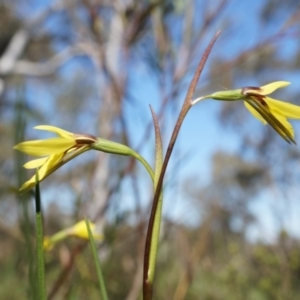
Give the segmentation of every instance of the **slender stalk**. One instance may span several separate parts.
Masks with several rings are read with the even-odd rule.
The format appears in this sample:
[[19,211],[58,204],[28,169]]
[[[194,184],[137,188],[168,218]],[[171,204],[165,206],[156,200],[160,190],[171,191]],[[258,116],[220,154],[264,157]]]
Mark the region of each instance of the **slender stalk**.
[[131,156],[135,158],[140,161],[145,168],[149,174],[151,178],[152,181],[154,181],[154,173],[151,167],[145,159],[135,151],[133,149],[132,152]]
[[220,31],[216,33],[216,34],[206,49],[202,57],[191,82],[184,102],[176,123],[168,146],[166,156],[164,160],[162,168],[154,195],[152,207],[149,221],[148,226],[145,246],[144,263],[143,286],[143,296],[144,300],[148,300],[152,299],[153,289],[153,282],[149,280],[149,264],[150,252],[152,241],[152,234],[155,221],[155,213],[156,213],[163,181],[167,166],[171,155],[179,132],[182,124],[185,117],[192,105],[192,99],[200,76],[210,53],[214,44],[220,33]]
[[90,228],[89,222],[86,218],[85,220],[86,224],[88,230],[89,238],[90,243],[96,269],[98,280],[99,285],[101,294],[101,299],[104,300],[108,300],[108,297],[104,280],[103,276],[99,259],[97,252],[95,243],[93,235]]
[[154,173],[151,167],[145,159],[138,153],[136,151],[125,145],[99,138],[97,143],[91,145],[91,148],[95,150],[112,154],[122,155],[127,156],[131,156],[139,160],[148,172],[153,182],[154,180]]
[[209,99],[210,97],[210,95],[206,95],[208,96],[202,96],[193,100],[192,103],[192,105],[194,105],[200,101],[205,99]]
[[45,275],[44,259],[43,240],[43,229],[42,216],[41,209],[40,192],[38,178],[38,171],[36,174],[36,192],[35,196],[36,208],[36,239],[37,261],[37,267],[38,285],[38,289],[39,299],[44,300],[46,300],[46,296]]

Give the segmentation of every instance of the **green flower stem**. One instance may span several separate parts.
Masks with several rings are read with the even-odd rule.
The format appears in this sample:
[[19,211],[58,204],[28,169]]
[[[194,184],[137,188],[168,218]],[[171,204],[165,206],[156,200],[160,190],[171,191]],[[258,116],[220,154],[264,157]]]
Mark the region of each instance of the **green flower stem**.
[[89,236],[90,243],[93,256],[96,268],[96,269],[101,295],[102,300],[108,300],[108,297],[104,280],[103,276],[99,259],[97,252],[95,243],[93,235],[91,231],[89,222],[86,218],[85,220]]
[[37,265],[38,283],[39,295],[39,299],[44,300],[46,300],[46,296],[45,277],[44,261],[43,240],[42,219],[42,217],[41,212],[36,214],[36,228],[37,248]]
[[154,173],[151,167],[148,163],[143,157],[133,150],[132,149],[132,153],[131,156],[135,158],[141,162],[147,171],[150,176],[152,181],[154,181]]
[[99,138],[98,138],[96,143],[92,144],[91,147],[92,149],[97,150],[103,152],[114,154],[127,156],[131,156],[139,160],[143,165],[148,172],[153,182],[154,180],[154,173],[151,167],[145,159],[139,154],[135,151],[129,147],[122,144]]
[[36,206],[36,233],[37,265],[38,287],[38,289],[39,299],[44,300],[46,300],[46,296],[45,275],[44,257],[43,242],[43,229],[42,216],[41,209],[40,192],[38,180],[38,171],[36,174],[36,192],[35,196]]
[[211,98],[209,94],[208,96],[202,96],[193,100],[192,103],[192,105],[194,105],[200,101],[206,99]]
[[48,241],[49,245],[53,245],[62,240],[65,239],[68,234],[66,231],[62,230],[63,231],[58,232],[50,237]]

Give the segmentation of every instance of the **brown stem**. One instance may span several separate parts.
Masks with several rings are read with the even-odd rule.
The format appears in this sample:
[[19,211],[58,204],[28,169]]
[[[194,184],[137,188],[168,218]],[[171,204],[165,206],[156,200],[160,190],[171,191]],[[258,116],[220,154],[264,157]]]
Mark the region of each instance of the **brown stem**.
[[220,31],[218,31],[209,44],[204,53],[199,63],[193,78],[191,82],[184,102],[176,123],[171,137],[161,171],[155,192],[149,221],[148,226],[145,246],[144,261],[143,288],[143,299],[148,300],[152,299],[153,287],[153,283],[148,281],[148,273],[150,253],[151,244],[152,240],[151,240],[155,216],[156,211],[164,177],[168,163],[174,147],[179,131],[185,117],[192,105],[192,99],[200,76],[210,53],[214,44],[216,40],[220,34]]

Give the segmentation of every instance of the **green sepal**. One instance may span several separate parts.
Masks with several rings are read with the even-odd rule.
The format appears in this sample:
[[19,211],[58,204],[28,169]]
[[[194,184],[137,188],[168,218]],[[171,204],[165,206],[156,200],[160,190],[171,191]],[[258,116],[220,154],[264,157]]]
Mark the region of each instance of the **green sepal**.
[[219,91],[205,97],[206,98],[211,98],[215,100],[232,101],[234,101],[244,99],[245,96],[242,93],[242,89],[235,89],[237,90],[233,90]]
[[103,152],[127,156],[132,155],[133,150],[129,147],[122,144],[100,138],[97,138],[97,141],[93,144],[91,146],[92,149],[98,150]]

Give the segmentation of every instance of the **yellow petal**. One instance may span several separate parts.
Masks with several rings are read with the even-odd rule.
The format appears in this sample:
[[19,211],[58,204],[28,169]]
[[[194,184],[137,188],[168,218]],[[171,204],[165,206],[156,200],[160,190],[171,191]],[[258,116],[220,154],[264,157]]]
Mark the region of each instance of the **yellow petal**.
[[46,237],[45,235],[43,243],[43,247],[45,251],[51,251],[54,245],[54,244],[47,235]]
[[38,156],[44,156],[58,153],[67,151],[69,149],[76,144],[75,140],[62,138],[63,137],[58,137],[56,138],[52,138],[44,140],[40,140],[28,141],[17,144],[19,145],[14,146],[14,149],[16,149],[25,153],[29,155]]
[[[69,228],[68,233],[69,231],[69,234],[77,236],[81,238],[88,239],[88,233],[86,225],[85,220],[83,220],[77,223],[73,226]],[[93,232],[95,228],[95,224],[89,223],[91,231]]]
[[[59,154],[51,155],[50,157],[46,158],[46,161],[41,167],[38,171],[39,177],[39,181],[41,181],[51,174],[56,168],[58,164],[61,160],[64,155],[65,154],[61,153]],[[33,175],[30,180],[26,181],[21,187],[19,190],[20,193],[25,193],[34,187],[36,183],[36,175]]]
[[29,161],[30,162],[25,163],[23,167],[27,169],[33,169],[38,168],[44,164],[48,159],[48,157],[44,157],[46,158],[41,158]]
[[39,130],[43,130],[56,133],[58,135],[65,138],[70,139],[70,138],[73,139],[73,133],[69,132],[57,127],[48,125],[38,125],[40,126],[35,126],[34,128]]
[[21,194],[25,193],[30,190],[35,186],[35,176],[32,177],[32,178],[24,183],[19,190],[19,191]]
[[266,101],[271,111],[273,111],[288,118],[295,119],[300,119],[300,106],[299,106],[289,103],[277,100],[268,97],[267,96]]
[[40,182],[42,180],[53,172],[53,170],[58,164],[61,160],[64,155],[63,153],[58,153],[60,154],[55,154],[50,156],[43,166],[39,169],[39,178]]
[[[264,124],[269,123],[279,135],[289,143],[293,142],[294,143],[295,143],[294,138],[294,132],[291,124],[288,122],[286,117],[281,114],[279,114],[275,111],[271,109],[272,108],[267,109],[264,107],[259,107],[262,105],[258,103],[255,104],[255,108],[250,105],[252,104],[247,102],[245,105],[254,116],[264,123]],[[257,112],[256,110],[257,107]],[[260,112],[261,109],[261,114]]]
[[256,90],[256,93],[263,95],[267,95],[280,88],[286,87],[286,86],[290,85],[290,82],[282,81],[278,81],[260,87],[260,91],[258,93]]
[[254,109],[251,105],[244,101],[245,106],[250,112],[254,117],[261,121],[264,125],[267,124],[266,120]]
[[[70,235],[72,235],[85,239],[89,239],[88,231],[86,225],[85,220],[83,220],[77,223],[73,226],[67,229],[66,229]],[[89,225],[92,233],[95,239],[100,240],[102,240],[103,236],[97,233],[96,230],[96,225],[93,223],[89,222]]]
[[294,131],[292,126],[288,121],[286,117],[276,113],[275,114],[273,110],[272,113],[277,119],[289,132],[294,139]]
[[[33,188],[36,184],[36,174],[34,174],[30,179],[23,184],[19,190],[20,193],[22,194],[27,192]],[[42,179],[40,176],[40,172],[39,174],[39,182],[43,180]]]

